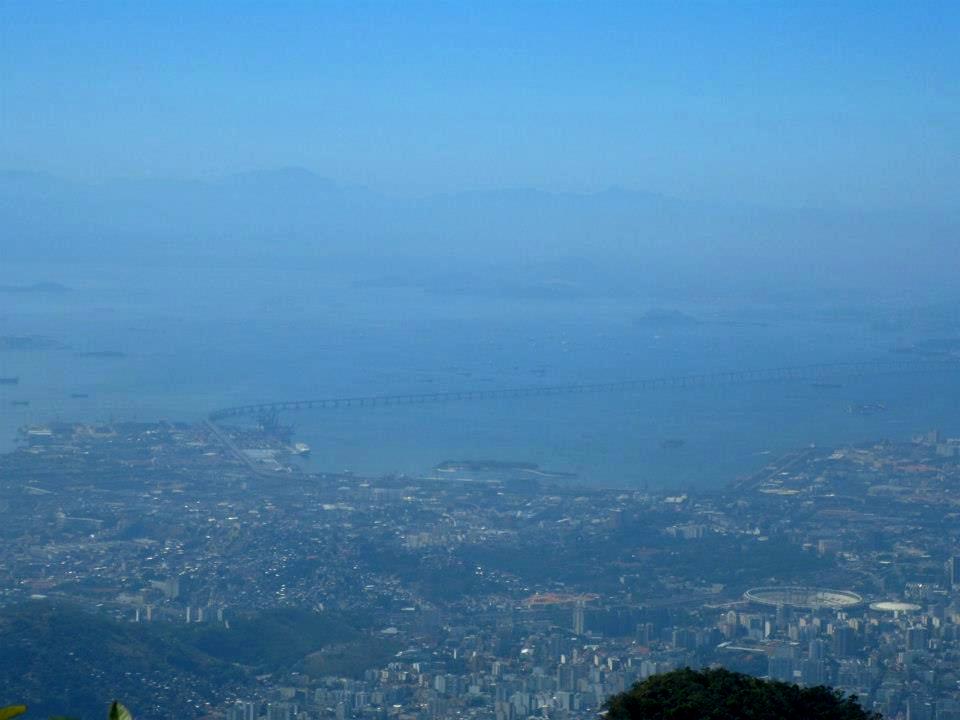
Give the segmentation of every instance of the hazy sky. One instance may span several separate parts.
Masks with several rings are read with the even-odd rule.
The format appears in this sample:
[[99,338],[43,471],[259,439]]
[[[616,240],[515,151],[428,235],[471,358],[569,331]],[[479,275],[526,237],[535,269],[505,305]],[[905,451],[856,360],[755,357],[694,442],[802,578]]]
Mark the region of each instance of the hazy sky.
[[85,180],[119,176],[202,177],[275,166],[302,166],[342,182],[418,192],[514,186],[583,190],[619,185],[692,198],[780,205],[951,206],[960,193],[960,2],[712,3],[380,2],[41,2],[37,0],[0,0],[0,168],[40,170]]

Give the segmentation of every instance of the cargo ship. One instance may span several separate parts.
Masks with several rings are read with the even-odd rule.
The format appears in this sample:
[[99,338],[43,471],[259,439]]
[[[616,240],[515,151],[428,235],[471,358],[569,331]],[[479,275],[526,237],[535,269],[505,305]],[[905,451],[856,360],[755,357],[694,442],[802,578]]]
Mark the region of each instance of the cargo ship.
[[19,377],[0,377],[0,385],[17,385],[19,382]]

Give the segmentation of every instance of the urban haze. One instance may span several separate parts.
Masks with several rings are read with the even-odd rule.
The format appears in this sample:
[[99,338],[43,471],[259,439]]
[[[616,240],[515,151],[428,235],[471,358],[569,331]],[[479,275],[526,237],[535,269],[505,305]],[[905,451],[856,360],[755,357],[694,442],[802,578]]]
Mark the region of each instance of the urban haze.
[[955,3],[285,2],[0,2],[0,707],[26,705],[26,717],[102,718],[116,699],[138,720],[579,720],[617,712],[615,698],[673,670],[719,668],[810,689],[825,686],[887,720],[960,720],[960,91],[960,8]]

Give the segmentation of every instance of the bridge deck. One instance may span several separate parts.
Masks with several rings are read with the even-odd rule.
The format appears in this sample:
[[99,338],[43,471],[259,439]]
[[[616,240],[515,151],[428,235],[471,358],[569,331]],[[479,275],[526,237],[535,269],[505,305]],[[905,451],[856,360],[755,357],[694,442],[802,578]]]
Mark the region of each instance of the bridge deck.
[[624,392],[702,386],[730,385],[748,383],[799,380],[812,381],[871,375],[928,372],[955,372],[960,370],[960,361],[908,361],[901,360],[824,364],[665,377],[602,383],[586,383],[517,387],[513,388],[329,398],[282,401],[236,406],[217,410],[208,415],[211,422],[228,418],[278,412],[303,410],[426,404],[459,401],[470,401],[578,394]]

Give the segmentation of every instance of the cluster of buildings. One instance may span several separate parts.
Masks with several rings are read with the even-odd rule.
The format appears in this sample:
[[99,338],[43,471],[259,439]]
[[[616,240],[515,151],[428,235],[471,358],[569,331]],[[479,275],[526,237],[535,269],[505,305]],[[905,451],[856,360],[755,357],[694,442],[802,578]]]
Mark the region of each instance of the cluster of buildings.
[[532,472],[526,463],[447,463],[432,476],[367,478],[317,473],[284,441],[254,430],[162,423],[127,424],[103,427],[69,424],[27,429],[19,450],[0,458],[0,509],[23,508],[9,520],[0,549],[0,602],[7,604],[44,596],[65,597],[128,622],[214,625],[226,632],[241,618],[284,606],[345,619],[356,632],[349,639],[320,644],[295,662],[249,667],[249,682],[206,700],[196,713],[237,720],[520,718],[595,718],[606,698],[653,674],[684,666],[719,665],[788,682],[834,685],[891,720],[960,720],[960,550],[956,545],[960,500],[960,444],[931,433],[908,442],[797,450],[723,491],[672,494],[590,488]]

